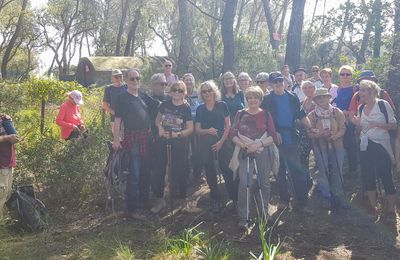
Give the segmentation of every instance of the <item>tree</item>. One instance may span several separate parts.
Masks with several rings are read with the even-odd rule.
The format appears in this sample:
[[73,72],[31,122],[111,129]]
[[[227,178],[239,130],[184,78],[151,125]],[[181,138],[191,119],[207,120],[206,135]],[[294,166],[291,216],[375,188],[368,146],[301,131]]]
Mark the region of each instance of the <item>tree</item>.
[[279,41],[277,40],[275,40],[274,34],[276,33],[275,28],[275,27],[272,16],[269,3],[269,0],[262,0],[266,19],[269,32],[270,43],[273,50],[274,49],[278,49],[279,45]]
[[394,30],[394,36],[393,43],[392,56],[390,62],[390,71],[389,71],[387,84],[386,86],[395,102],[398,109],[400,102],[400,91],[399,87],[400,77],[400,0],[395,0],[395,7]]
[[222,72],[230,71],[234,71],[234,58],[235,60],[234,51],[234,43],[233,26],[235,14],[236,12],[237,0],[226,0],[221,24],[221,32],[223,43],[224,51]]
[[191,54],[193,47],[192,40],[193,42],[192,29],[193,31],[192,21],[188,4],[186,0],[178,0],[179,20],[180,31],[179,29],[180,36],[179,43],[179,51],[177,63],[177,73],[182,74],[188,72],[190,63]]
[[24,21],[25,11],[27,7],[28,0],[23,0],[21,10],[14,33],[9,42],[6,48],[2,59],[1,68],[1,74],[3,78],[7,78],[7,67],[8,63],[10,60],[11,53],[19,36],[23,26]]
[[305,0],[297,0],[293,2],[292,7],[292,11],[290,21],[287,38],[287,42],[285,60],[285,64],[288,64],[292,68],[296,68],[300,65],[301,37],[303,25],[304,15]]
[[142,1],[140,1],[134,13],[134,17],[131,22],[129,28],[128,32],[127,39],[124,52],[124,56],[133,56],[133,53],[136,40],[136,34],[137,28],[141,19],[141,17]]
[[382,39],[382,27],[381,23],[382,9],[382,1],[380,0],[375,0],[373,11],[374,23],[375,34],[374,41],[373,57],[376,58],[380,57],[381,43]]
[[117,37],[116,47],[115,52],[115,56],[120,56],[121,49],[120,51],[121,44],[121,41],[124,30],[124,28],[126,21],[127,14],[129,9],[129,5],[131,1],[132,0],[121,0],[121,9],[122,13],[119,25]]

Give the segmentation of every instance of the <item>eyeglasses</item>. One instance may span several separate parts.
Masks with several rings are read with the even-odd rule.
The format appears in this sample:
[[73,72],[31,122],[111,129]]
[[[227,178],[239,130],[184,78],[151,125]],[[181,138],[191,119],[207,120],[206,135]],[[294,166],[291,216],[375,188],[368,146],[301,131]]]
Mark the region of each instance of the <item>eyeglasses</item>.
[[350,73],[341,73],[338,75],[343,76],[347,76],[348,77],[353,75]]
[[262,84],[266,83],[266,81],[256,81],[257,84]]
[[172,65],[171,64],[168,64],[164,65],[164,67],[172,67]]
[[139,81],[140,81],[141,78],[139,77],[130,77],[129,80],[132,81],[136,81],[134,80]]
[[202,90],[201,93],[204,94],[208,93],[212,93],[214,91],[211,89],[204,89],[206,90]]
[[175,93],[184,93],[184,90],[179,88],[172,88],[171,87],[170,92]]
[[319,72],[319,70],[312,70],[312,72]]
[[159,85],[163,86],[167,86],[169,84],[165,82],[158,82]]

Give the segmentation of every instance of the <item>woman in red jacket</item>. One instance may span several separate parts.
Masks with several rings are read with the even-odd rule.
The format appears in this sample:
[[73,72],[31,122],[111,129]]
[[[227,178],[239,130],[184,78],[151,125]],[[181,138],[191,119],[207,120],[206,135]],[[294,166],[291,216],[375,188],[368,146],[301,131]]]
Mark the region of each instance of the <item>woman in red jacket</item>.
[[85,131],[84,123],[82,119],[79,106],[83,104],[82,94],[79,90],[75,90],[67,93],[68,100],[61,105],[60,110],[57,116],[56,120],[56,124],[61,127],[61,135],[62,139],[68,140],[72,139],[77,138]]

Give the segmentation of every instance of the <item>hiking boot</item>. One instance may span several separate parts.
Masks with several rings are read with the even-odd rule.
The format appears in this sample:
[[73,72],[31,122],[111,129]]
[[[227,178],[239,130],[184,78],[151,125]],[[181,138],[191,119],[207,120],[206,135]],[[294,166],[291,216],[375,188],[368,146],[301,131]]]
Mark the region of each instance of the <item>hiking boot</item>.
[[240,221],[239,219],[238,226],[241,231],[247,231],[249,227],[248,223],[246,219],[241,219]]
[[211,211],[214,213],[219,213],[221,210],[221,204],[219,200],[212,200],[211,207]]
[[289,207],[289,203],[288,202],[280,201],[279,202],[277,208],[277,210],[281,211],[288,208]]
[[153,208],[152,207],[150,211],[155,214],[159,213],[162,209],[166,207],[166,202],[164,198],[158,198],[156,202],[154,207]]
[[137,220],[145,220],[147,218],[144,214],[137,212],[132,212],[128,214],[129,218]]

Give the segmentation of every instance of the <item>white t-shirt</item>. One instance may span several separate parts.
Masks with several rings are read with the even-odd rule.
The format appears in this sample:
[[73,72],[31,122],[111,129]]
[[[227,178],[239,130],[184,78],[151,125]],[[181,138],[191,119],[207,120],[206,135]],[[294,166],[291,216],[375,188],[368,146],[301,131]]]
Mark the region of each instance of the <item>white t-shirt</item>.
[[296,86],[292,92],[297,95],[298,99],[299,97],[300,102],[303,102],[306,97],[301,88],[299,85],[296,85]]
[[365,106],[361,115],[361,129],[362,127],[361,135],[367,135],[368,139],[374,142],[381,144],[387,151],[393,159],[393,153],[390,142],[390,136],[388,130],[383,129],[379,127],[375,127],[369,128],[369,122],[374,122],[386,124],[386,120],[384,115],[381,111],[379,107],[378,101],[383,101],[385,105],[388,116],[388,123],[395,123],[397,122],[394,116],[394,112],[390,105],[387,101],[381,99],[377,99],[377,100],[369,115],[365,115]]
[[[332,97],[330,101],[330,102],[334,101],[332,104],[335,108],[336,107],[336,103],[334,100],[338,97],[337,96],[338,86],[334,84],[331,84],[331,88],[329,89],[329,93],[330,93]],[[325,85],[321,86],[324,87],[324,86]]]

